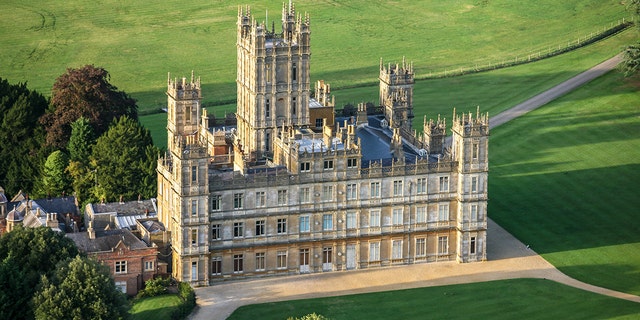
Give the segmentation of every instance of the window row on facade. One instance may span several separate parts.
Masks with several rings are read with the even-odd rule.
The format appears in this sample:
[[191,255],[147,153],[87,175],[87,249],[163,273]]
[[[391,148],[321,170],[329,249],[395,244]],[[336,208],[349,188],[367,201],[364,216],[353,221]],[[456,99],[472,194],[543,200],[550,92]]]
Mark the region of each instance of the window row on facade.
[[[332,271],[338,269],[354,269],[385,264],[404,264],[408,258],[418,261],[432,261],[439,257],[443,260],[449,260],[451,251],[450,246],[451,237],[447,233],[430,237],[424,236],[418,236],[410,240],[403,238],[384,240],[377,239],[356,244],[346,244],[346,248],[339,248],[333,245],[325,245],[319,248],[304,247],[296,248],[256,248],[248,252],[235,252],[228,254],[218,254],[214,253],[211,259],[210,272],[212,276],[220,276],[224,274],[241,274],[247,272],[258,272],[283,270],[303,273],[321,271]],[[478,252],[478,246],[477,235],[470,236],[469,254],[474,255]]]
[[[449,202],[430,205],[416,205],[415,210],[415,216],[408,214],[405,207],[379,208],[357,211],[348,211],[344,214],[332,213],[292,215],[288,216],[235,220],[230,220],[226,223],[218,222],[211,222],[211,241],[227,240],[235,238],[254,237],[273,235],[302,234],[316,232],[329,232],[343,230],[355,230],[363,228],[375,228],[396,226],[401,227],[407,224],[415,224],[427,227],[429,223],[444,223],[447,227],[452,219]],[[476,222],[483,221],[482,208],[478,203],[468,204],[469,210],[469,215],[465,221]],[[204,242],[202,239],[198,240],[198,230],[194,228],[190,240],[192,245],[197,245]]]
[[[325,184],[317,187],[309,186],[298,186],[294,189],[286,188],[281,188],[274,190],[243,191],[233,192],[232,195],[210,194],[211,211],[234,210],[270,207],[271,206],[285,206],[293,204],[309,204],[317,201],[326,202],[332,202],[337,200],[337,195],[343,196],[346,201],[352,200],[377,199],[392,197],[404,197],[412,194],[421,195],[428,194],[427,178],[418,178],[415,183],[415,192],[413,183],[400,179],[391,181],[387,186],[381,181],[373,181],[365,183],[347,183],[338,188],[336,184],[329,185]],[[451,193],[449,180],[448,176],[438,176],[437,193]],[[469,180],[469,193],[481,193],[484,188],[481,184],[479,176],[471,176]]]

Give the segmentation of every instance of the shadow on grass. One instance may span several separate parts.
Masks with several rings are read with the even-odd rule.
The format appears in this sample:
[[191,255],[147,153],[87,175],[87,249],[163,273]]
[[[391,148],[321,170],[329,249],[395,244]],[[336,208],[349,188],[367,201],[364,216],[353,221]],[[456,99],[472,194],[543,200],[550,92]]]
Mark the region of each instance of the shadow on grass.
[[[509,164],[508,170],[493,169],[489,184],[490,210],[490,217],[524,243],[528,244],[540,254],[568,251],[640,242],[640,221],[637,216],[640,205],[637,189],[640,179],[640,164],[633,164],[571,171],[544,173],[535,173],[557,164],[541,163]],[[504,171],[515,173],[526,173],[522,175],[511,175]]]

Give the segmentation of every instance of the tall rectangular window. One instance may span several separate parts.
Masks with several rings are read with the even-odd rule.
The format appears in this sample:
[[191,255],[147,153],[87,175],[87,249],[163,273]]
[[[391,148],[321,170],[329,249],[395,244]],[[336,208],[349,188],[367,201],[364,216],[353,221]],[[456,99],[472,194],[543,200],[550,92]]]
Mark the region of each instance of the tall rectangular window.
[[234,222],[234,226],[233,235],[235,237],[243,237],[244,235],[244,222]]
[[197,200],[191,200],[191,215],[193,216],[197,216],[198,214],[198,209],[197,211],[198,204]]
[[258,191],[260,192],[256,192],[256,207],[265,207],[266,205],[266,193],[263,191]]
[[474,193],[478,192],[478,177],[474,176],[472,177],[471,178],[471,188],[470,188],[472,193]]
[[196,229],[192,229],[191,232],[191,243],[192,245],[196,245],[197,244],[198,230]]
[[478,205],[476,204],[472,204],[470,207],[470,218],[472,222],[476,222],[478,219]]
[[243,207],[244,194],[242,193],[234,193],[234,209],[242,209]]
[[370,186],[370,190],[371,198],[380,198],[380,193],[381,195],[380,188],[380,182],[371,182]]
[[191,180],[192,182],[196,182],[197,180],[197,166],[192,166],[191,169]]
[[357,158],[348,158],[347,161],[347,167],[350,168],[357,168],[358,166]]
[[326,170],[333,170],[334,168],[334,164],[333,160],[324,160],[323,165],[323,169]]
[[292,66],[292,81],[297,81],[297,67],[296,63],[293,63]]
[[213,257],[212,259],[211,274],[214,275],[221,275],[222,273],[222,258],[220,257]]
[[369,261],[380,261],[380,242],[373,242],[369,244]]
[[448,254],[448,236],[439,236],[438,239],[438,253],[441,254]]
[[328,264],[332,263],[332,247],[323,247],[323,264]]
[[308,216],[300,216],[299,219],[299,232],[302,233],[306,233],[310,232],[310,217]]
[[255,270],[258,271],[264,271],[266,268],[266,259],[265,252],[259,252],[255,253]]
[[392,243],[392,259],[402,259],[403,257],[403,241],[401,240],[393,240]]
[[297,112],[296,113],[297,109],[297,104],[296,97],[293,97],[292,100],[291,111],[293,112],[291,112],[293,116],[295,116]]
[[185,106],[185,122],[188,124],[191,120],[191,106],[187,106],[189,105]]
[[347,212],[346,217],[346,229],[355,229],[356,227],[357,220],[356,217],[356,212]]
[[419,194],[423,194],[427,192],[427,179],[425,178],[418,178],[417,181],[417,191],[415,191]]
[[323,214],[323,230],[327,231],[332,230],[333,230],[333,215],[331,214]]
[[265,149],[266,151],[270,151],[271,144],[270,133],[266,132],[268,133],[265,133]]
[[145,261],[144,264],[144,271],[154,271],[154,261]]
[[474,236],[473,235],[470,239],[470,254],[476,254],[476,237]]
[[472,145],[472,158],[473,160],[477,160],[478,159],[479,149],[479,144],[476,142],[475,141]]
[[233,272],[236,273],[242,273],[244,270],[243,263],[244,258],[243,254],[234,254],[233,257],[233,261],[234,263],[233,268]]
[[403,182],[400,180],[396,180],[394,181],[393,182],[393,196],[402,196],[403,192]]
[[266,221],[264,220],[256,220],[255,225],[255,235],[257,236],[261,236],[265,235],[265,233],[266,225],[265,227]]
[[121,261],[115,261],[115,273],[118,274],[123,274],[127,273],[127,261],[125,260]]
[[211,210],[214,211],[219,211],[222,209],[221,206],[221,195],[212,195],[211,198]]
[[287,266],[287,251],[277,251],[276,256],[276,268],[279,269],[285,269]]
[[198,278],[198,268],[197,261],[192,261],[191,266],[191,280],[197,280]]
[[211,237],[212,240],[220,240],[222,236],[221,224],[212,224],[211,229],[212,232]]
[[395,225],[402,225],[403,223],[403,209],[401,208],[394,208],[392,212],[392,224]]
[[370,227],[380,227],[381,216],[380,211],[381,210],[375,209],[370,211],[369,222]]
[[287,204],[287,190],[278,190],[277,199],[277,204],[281,206]]
[[269,118],[270,116],[270,100],[268,99],[266,99],[265,104],[265,118]]
[[426,223],[427,221],[427,207],[425,206],[420,206],[416,207],[416,217],[417,223]]
[[449,177],[447,176],[443,176],[439,177],[439,192],[449,192]]
[[299,189],[300,202],[303,203],[310,203],[311,201],[310,192],[310,188],[308,187],[303,187]]
[[357,184],[347,184],[346,189],[346,199],[349,200],[353,200],[357,199]]
[[300,172],[309,172],[311,167],[310,162],[301,162],[300,165]]
[[416,241],[416,256],[419,257],[425,257],[426,255],[426,238],[417,238]]
[[322,187],[323,191],[322,196],[322,200],[325,201],[330,201],[334,200],[334,189],[332,185],[326,185]]
[[287,219],[285,218],[281,218],[277,219],[277,232],[278,234],[282,234],[287,233]]
[[449,204],[439,204],[438,207],[438,221],[444,222],[445,221],[449,221]]

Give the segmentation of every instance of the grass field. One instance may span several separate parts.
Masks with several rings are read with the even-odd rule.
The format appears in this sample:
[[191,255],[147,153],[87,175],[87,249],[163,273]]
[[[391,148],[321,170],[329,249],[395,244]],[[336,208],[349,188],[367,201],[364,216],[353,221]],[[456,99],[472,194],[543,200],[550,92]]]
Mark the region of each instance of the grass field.
[[135,301],[130,311],[131,317],[132,320],[167,320],[171,319],[171,314],[177,307],[180,302],[180,297],[176,294],[166,294],[158,296],[145,298]]
[[[129,1],[115,0],[91,1],[71,0],[62,5],[56,2],[40,0],[28,1],[4,0],[0,5],[0,76],[12,82],[28,82],[31,88],[48,95],[53,81],[69,67],[79,67],[85,64],[94,64],[110,70],[112,83],[136,98],[142,111],[164,106],[167,71],[179,76],[188,74],[193,70],[202,77],[206,104],[235,99],[235,67],[236,16],[239,4],[252,4],[252,11],[259,21],[265,20],[272,21],[279,19],[281,1],[268,6],[245,0],[225,1]],[[359,0],[323,1],[296,1],[298,12],[309,12],[312,20],[312,79],[326,79],[335,87],[376,80],[379,60],[398,61],[404,56],[413,61],[419,73],[423,73],[504,60],[561,45],[602,29],[629,15],[619,0],[543,0],[513,1],[509,0],[401,1],[392,2]]]
[[531,279],[518,279],[451,286],[434,287],[324,298],[291,301],[243,306],[236,310],[228,319],[240,320],[245,319],[286,319],[291,316],[298,317],[314,312],[334,320],[361,319],[467,319],[471,317],[478,319],[636,319],[640,311],[640,304],[595,294],[558,284],[547,280]]
[[489,216],[539,253],[566,274],[592,284],[639,295],[640,291],[640,200],[637,189],[640,184],[640,98],[638,94],[638,83],[632,84],[624,80],[614,71],[544,107],[493,130],[491,138],[489,194],[490,200]]

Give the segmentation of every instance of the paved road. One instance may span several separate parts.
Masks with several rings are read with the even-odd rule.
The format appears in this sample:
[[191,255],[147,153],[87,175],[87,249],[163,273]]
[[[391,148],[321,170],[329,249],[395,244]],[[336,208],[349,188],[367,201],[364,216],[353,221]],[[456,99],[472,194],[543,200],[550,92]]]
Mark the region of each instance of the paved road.
[[[461,264],[454,262],[426,263],[365,270],[361,270],[257,279],[227,282],[204,288],[196,289],[198,307],[189,318],[195,320],[226,319],[234,310],[243,305],[296,299],[322,297],[413,288],[520,278],[544,278],[585,290],[640,303],[640,297],[595,286],[575,280],[562,273],[545,260],[489,219],[487,236],[488,262]],[[547,103],[614,68],[620,62],[621,56],[616,56],[563,83],[491,118],[491,128],[495,127]]]
[[522,115],[541,106],[546,104],[555,99],[600,76],[615,68],[622,61],[622,54],[619,54],[572,78],[513,107],[498,114],[490,118],[490,127],[491,129]]

